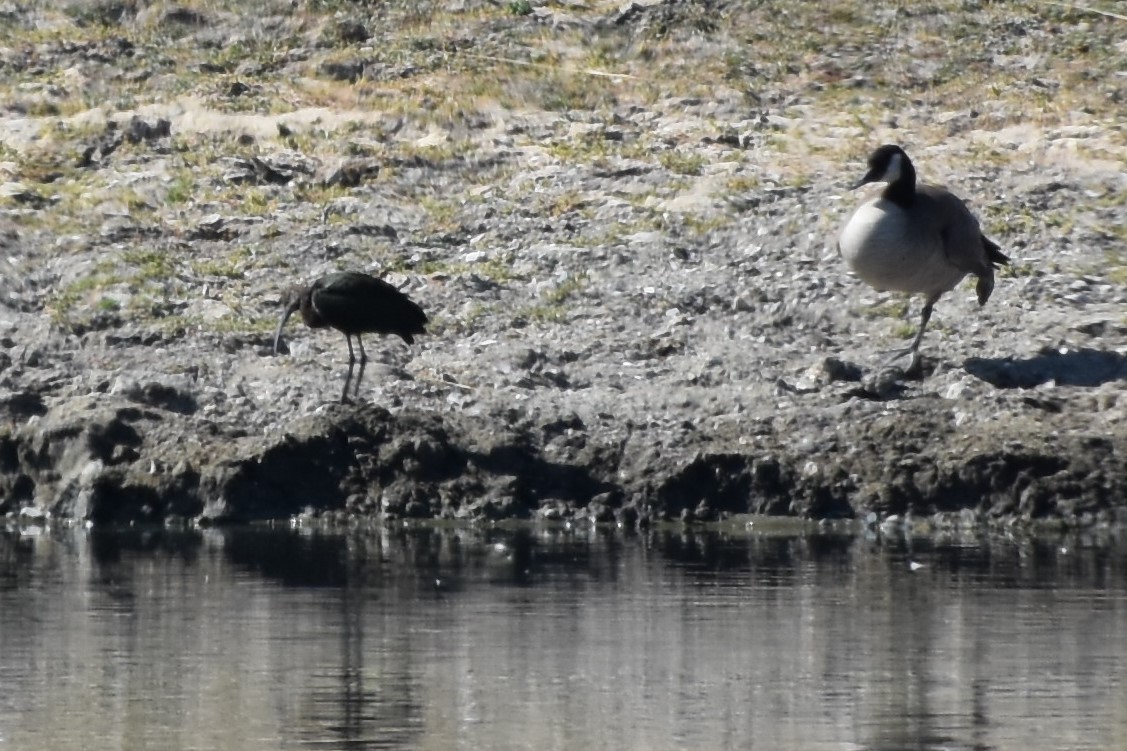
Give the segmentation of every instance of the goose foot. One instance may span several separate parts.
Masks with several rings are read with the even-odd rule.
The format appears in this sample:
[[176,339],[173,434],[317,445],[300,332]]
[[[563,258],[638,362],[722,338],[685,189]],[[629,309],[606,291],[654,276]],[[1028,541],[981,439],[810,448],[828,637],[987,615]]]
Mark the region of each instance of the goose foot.
[[923,360],[916,347],[909,347],[889,353],[881,363],[881,368],[891,368],[905,357],[909,358],[907,366],[902,369],[904,376],[914,378],[923,376]]

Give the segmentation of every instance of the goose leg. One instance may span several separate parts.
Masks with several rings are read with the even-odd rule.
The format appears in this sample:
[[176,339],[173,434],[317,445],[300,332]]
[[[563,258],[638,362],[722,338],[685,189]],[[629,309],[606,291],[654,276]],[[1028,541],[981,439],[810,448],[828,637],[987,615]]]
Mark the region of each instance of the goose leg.
[[918,371],[922,363],[918,350],[931,315],[935,300],[927,300],[921,312],[920,326],[911,344],[907,348],[895,351],[884,363],[886,367],[905,355],[910,355],[910,361],[905,373],[914,373]]
[[363,345],[361,336],[358,334],[356,335],[361,354],[360,361],[362,364],[366,363],[368,359],[365,352]]
[[351,340],[351,335],[346,333],[346,341],[348,345],[349,353],[349,362],[351,366],[356,360]]

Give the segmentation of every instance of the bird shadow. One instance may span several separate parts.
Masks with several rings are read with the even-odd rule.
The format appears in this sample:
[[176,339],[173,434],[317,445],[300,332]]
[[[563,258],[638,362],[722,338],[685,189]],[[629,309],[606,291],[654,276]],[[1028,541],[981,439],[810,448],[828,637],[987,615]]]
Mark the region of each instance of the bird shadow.
[[[345,404],[349,403],[349,386],[352,384],[355,367],[355,361],[350,361],[344,382],[341,394],[341,404]],[[364,375],[366,365],[366,361],[361,361],[358,373],[356,373],[355,382],[352,392],[352,397],[355,398],[358,394],[359,388]]]
[[1120,353],[1089,349],[1070,350],[1063,352],[1046,348],[1033,357],[1023,359],[1005,358],[968,358],[963,366],[967,372],[999,388],[1016,388],[1027,389],[1051,382],[1061,385],[1093,387],[1116,380],[1127,380],[1127,357]]

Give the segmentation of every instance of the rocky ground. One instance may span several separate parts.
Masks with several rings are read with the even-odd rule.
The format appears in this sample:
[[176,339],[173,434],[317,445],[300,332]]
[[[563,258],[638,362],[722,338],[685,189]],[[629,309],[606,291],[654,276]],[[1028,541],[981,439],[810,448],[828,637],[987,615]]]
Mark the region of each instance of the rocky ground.
[[[0,514],[123,521],[260,519],[313,513],[397,517],[710,520],[745,512],[846,519],[911,513],[957,524],[1049,518],[1077,524],[1127,522],[1127,116],[1127,18],[1061,3],[942,0],[927,3],[662,0],[658,2],[350,2],[334,0],[26,2],[0,4]],[[850,275],[834,251],[835,233],[860,196],[845,189],[865,171],[865,154],[883,141],[903,144],[924,178],[965,195],[988,233],[1013,260],[980,310],[969,281],[941,300],[924,341],[925,375],[911,378],[880,363],[915,331],[921,301],[872,291]],[[284,288],[341,268],[369,271],[399,285],[431,314],[430,332],[413,346],[368,336],[369,365],[341,404],[348,364],[344,336],[289,323],[288,354],[272,356],[272,333]]]

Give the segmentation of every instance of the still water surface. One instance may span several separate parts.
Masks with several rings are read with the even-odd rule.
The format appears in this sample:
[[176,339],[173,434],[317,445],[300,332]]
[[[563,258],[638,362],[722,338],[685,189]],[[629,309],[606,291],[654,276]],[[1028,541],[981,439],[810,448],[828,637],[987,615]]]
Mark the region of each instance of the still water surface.
[[705,534],[548,531],[402,530],[339,534],[288,530],[227,529],[207,531],[0,533],[0,750],[143,749],[786,749],[1127,749],[1127,550],[1122,541],[949,543]]

